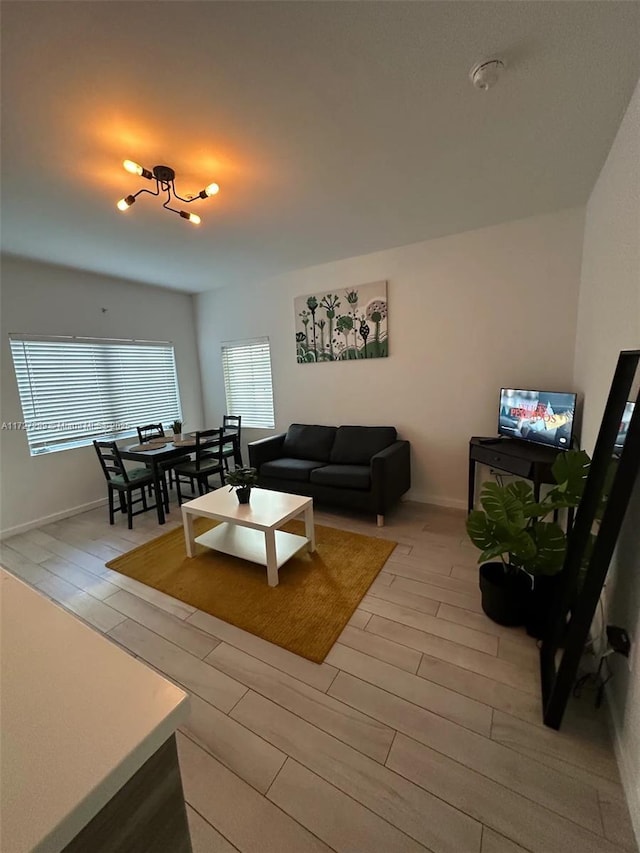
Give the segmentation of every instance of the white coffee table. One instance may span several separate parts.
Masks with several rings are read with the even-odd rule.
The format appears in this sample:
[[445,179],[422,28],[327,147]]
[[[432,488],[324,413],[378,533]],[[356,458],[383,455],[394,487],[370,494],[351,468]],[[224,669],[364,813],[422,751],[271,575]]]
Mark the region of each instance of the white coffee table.
[[[266,566],[268,586],[278,586],[278,570],[286,561],[303,548],[307,547],[311,552],[315,551],[315,542],[312,498],[256,488],[252,489],[250,504],[240,504],[235,493],[224,487],[181,505],[187,554],[190,558],[195,555],[195,543]],[[211,518],[224,522],[199,536],[194,538],[193,521],[194,516]],[[288,533],[280,529],[287,521],[304,514],[305,536]]]

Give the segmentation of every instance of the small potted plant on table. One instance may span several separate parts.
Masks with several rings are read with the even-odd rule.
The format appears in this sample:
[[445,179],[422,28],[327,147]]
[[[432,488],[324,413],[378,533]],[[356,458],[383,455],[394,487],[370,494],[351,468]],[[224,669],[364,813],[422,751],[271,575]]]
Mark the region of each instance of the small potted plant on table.
[[177,419],[172,422],[171,427],[175,436],[177,437],[181,436],[182,432],[183,424],[181,420]]
[[591,460],[585,451],[568,451],[558,455],[552,468],[556,485],[539,501],[535,500],[531,486],[523,481],[516,481],[504,486],[489,481],[483,486],[480,499],[483,509],[471,512],[467,520],[467,531],[472,541],[480,550],[480,584],[483,610],[492,620],[504,625],[520,625],[526,622],[529,633],[539,637],[544,633],[548,612],[557,587],[557,576],[562,570],[565,558],[567,535],[555,521],[545,521],[548,515],[560,509],[575,507],[580,503]]
[[239,503],[244,504],[248,504],[250,500],[251,489],[258,482],[257,469],[252,467],[235,468],[225,475],[225,482],[231,487],[231,491],[235,488]]

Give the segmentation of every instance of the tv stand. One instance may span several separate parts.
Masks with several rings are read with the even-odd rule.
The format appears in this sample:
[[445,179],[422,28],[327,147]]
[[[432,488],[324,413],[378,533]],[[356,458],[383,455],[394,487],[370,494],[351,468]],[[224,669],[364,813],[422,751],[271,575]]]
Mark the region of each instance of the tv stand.
[[468,511],[474,509],[475,495],[476,464],[479,463],[532,481],[535,500],[538,501],[540,497],[540,488],[542,484],[555,484],[551,469],[558,454],[566,451],[555,448],[539,445],[507,437],[474,437],[470,439],[469,454]]

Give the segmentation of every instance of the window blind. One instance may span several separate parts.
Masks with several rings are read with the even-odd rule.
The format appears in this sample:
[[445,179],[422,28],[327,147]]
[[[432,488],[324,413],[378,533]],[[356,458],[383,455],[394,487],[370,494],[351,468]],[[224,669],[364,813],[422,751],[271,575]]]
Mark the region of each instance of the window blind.
[[268,337],[249,340],[227,342],[222,345],[222,360],[227,410],[228,414],[242,417],[242,427],[271,428],[275,427],[274,414],[270,348]]
[[21,426],[26,432],[31,455],[88,444],[97,437],[116,437],[135,432],[136,426],[151,423],[168,423],[181,417],[173,344],[166,342],[120,341],[84,338],[45,338],[11,334],[10,342],[24,420]]

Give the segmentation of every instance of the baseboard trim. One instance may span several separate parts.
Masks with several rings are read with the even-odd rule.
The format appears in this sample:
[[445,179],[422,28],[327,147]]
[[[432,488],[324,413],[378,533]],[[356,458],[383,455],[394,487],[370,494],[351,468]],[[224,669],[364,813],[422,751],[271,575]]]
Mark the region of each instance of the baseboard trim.
[[102,506],[106,505],[107,500],[104,498],[93,501],[74,507],[18,525],[8,528],[0,530],[0,540],[58,521],[77,515]]
[[638,847],[640,850],[640,793],[637,780],[628,764],[627,753],[623,747],[621,740],[621,722],[615,704],[612,700],[611,694],[607,692],[607,707],[610,726],[613,737],[614,750],[629,811],[632,825]]
[[466,500],[457,499],[449,497],[418,492],[411,490],[403,497],[407,500],[449,508],[467,510],[467,505]]

